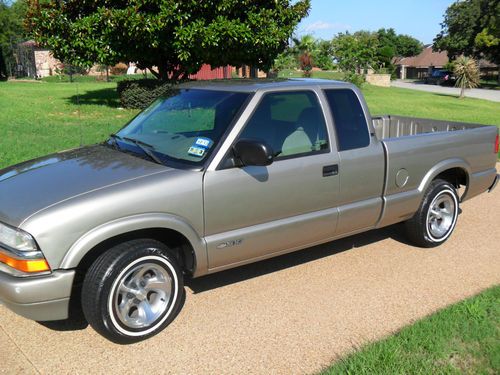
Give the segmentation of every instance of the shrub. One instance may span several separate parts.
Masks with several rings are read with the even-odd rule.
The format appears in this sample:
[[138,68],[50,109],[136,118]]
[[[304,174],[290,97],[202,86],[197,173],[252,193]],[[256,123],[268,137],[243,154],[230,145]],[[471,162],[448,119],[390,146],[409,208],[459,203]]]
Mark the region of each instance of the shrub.
[[128,69],[128,65],[127,65],[123,63],[119,63],[110,68],[110,73],[113,75],[121,75],[126,74],[126,73]]
[[118,82],[117,89],[120,99],[121,106],[125,108],[144,109],[148,107],[156,98],[170,94],[174,90],[174,86],[172,84],[163,82],[155,79],[137,79],[133,80],[126,80]]
[[474,88],[479,86],[480,80],[480,75],[478,66],[476,62],[473,58],[465,57],[459,57],[454,63],[454,73],[456,76],[456,87],[460,87],[460,98],[463,98],[465,93],[465,89]]
[[359,87],[360,87],[364,84],[365,80],[365,79],[364,75],[350,72],[348,73],[346,73],[344,77],[344,80],[353,84]]
[[274,69],[278,71],[280,71],[290,69],[290,70],[297,69],[298,65],[298,63],[297,58],[293,55],[285,52],[277,56],[274,62]]

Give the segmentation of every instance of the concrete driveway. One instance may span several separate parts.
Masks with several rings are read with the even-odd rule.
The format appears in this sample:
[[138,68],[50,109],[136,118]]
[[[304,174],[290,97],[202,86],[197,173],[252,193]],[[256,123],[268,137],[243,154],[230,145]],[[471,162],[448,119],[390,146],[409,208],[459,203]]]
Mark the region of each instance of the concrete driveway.
[[[460,89],[453,87],[446,87],[435,85],[429,85],[422,83],[416,82],[396,81],[392,81],[390,86],[395,87],[404,88],[437,93],[459,96]],[[482,99],[498,102],[500,102],[500,90],[478,89],[467,89],[465,93],[466,97]]]
[[147,341],[128,346],[119,346],[106,341],[88,327],[68,324],[42,325],[19,317],[0,306],[0,373],[131,374],[156,373],[203,374],[299,374],[316,372],[337,358],[364,344],[381,338],[439,309],[500,283],[500,232],[498,228],[500,217],[500,187],[492,193],[485,194],[465,203],[454,235],[441,247],[424,250],[407,245],[397,226],[352,237],[259,263],[188,282],[186,301],[183,310],[174,323],[159,335]]

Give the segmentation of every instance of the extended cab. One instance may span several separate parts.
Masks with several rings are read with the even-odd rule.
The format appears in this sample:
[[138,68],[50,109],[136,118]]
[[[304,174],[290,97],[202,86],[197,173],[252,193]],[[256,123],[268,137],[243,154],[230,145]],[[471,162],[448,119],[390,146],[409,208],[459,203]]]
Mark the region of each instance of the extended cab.
[[70,300],[79,300],[86,318],[97,331],[114,342],[129,343],[150,337],[165,328],[179,311],[184,290],[183,276],[196,277],[301,249],[357,233],[405,221],[412,242],[426,248],[444,243],[455,227],[461,202],[493,189],[497,181],[498,127],[392,116],[372,118],[360,91],[348,83],[317,80],[285,80],[277,81],[187,84],[162,97],[102,144],[67,151],[32,160],[0,171],[0,301],[18,314],[37,320],[67,319]]

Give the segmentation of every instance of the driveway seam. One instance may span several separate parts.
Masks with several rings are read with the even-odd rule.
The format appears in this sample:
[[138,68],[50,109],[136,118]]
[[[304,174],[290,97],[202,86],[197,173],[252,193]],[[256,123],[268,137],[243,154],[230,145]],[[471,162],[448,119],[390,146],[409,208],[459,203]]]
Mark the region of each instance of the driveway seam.
[[14,345],[15,345],[18,350],[22,355],[28,362],[32,367],[38,374],[42,374],[41,373],[39,370],[22,349],[9,334],[3,327],[0,323],[0,328]]

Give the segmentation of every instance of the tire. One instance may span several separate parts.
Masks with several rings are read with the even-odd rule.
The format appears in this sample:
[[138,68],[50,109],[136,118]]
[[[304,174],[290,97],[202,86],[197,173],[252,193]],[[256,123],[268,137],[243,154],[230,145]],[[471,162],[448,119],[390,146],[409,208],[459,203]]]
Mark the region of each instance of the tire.
[[435,179],[430,185],[425,193],[421,204],[417,212],[411,219],[405,222],[407,234],[412,243],[420,247],[429,248],[437,246],[445,242],[451,235],[456,225],[459,211],[459,199],[455,187],[446,181],[439,179]]
[[128,344],[144,340],[157,334],[170,324],[180,310],[182,300],[184,296],[183,276],[175,255],[163,243],[153,240],[141,239],[126,242],[118,245],[105,252],[90,267],[85,277],[82,289],[82,307],[85,317],[91,326],[101,335],[118,344]]

